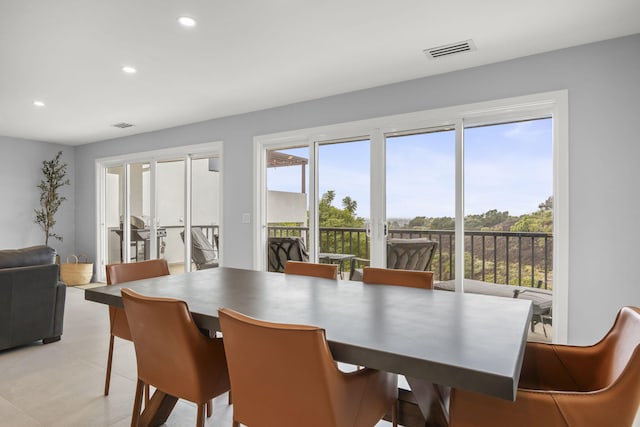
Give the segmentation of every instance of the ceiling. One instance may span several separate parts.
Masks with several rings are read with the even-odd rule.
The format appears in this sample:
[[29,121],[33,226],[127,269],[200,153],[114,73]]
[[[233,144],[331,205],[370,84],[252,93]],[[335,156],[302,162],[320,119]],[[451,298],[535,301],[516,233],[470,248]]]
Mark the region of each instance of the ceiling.
[[[640,0],[548,0],[528,1],[506,0],[398,0],[255,0],[233,1],[207,0],[2,0],[0,15],[0,135],[75,145],[140,133],[402,81],[631,34],[640,33]],[[434,60],[423,55],[424,49],[472,39],[477,50]],[[196,18],[197,26],[187,29],[176,22],[181,15]],[[134,66],[138,72],[129,76],[120,69],[125,65]],[[135,125],[124,130],[112,126],[122,121]],[[34,100],[41,100],[46,106],[33,106]]]

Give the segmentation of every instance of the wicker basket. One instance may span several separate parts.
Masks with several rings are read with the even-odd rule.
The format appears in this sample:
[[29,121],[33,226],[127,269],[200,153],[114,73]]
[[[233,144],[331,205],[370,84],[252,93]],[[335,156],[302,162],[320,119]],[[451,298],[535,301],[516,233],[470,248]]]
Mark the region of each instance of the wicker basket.
[[69,262],[69,257],[67,257],[67,262],[60,265],[60,273],[61,279],[66,285],[70,286],[85,285],[90,283],[93,273],[93,263],[88,262],[88,259],[86,255],[75,256],[77,255],[70,255],[71,258],[75,259],[75,262]]

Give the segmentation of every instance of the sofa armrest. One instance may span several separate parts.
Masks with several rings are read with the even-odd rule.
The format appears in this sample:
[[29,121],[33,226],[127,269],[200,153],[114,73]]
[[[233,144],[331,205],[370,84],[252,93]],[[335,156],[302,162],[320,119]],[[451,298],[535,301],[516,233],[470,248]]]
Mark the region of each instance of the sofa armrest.
[[62,322],[66,290],[59,288],[57,264],[0,269],[0,350],[27,344],[39,340],[46,340],[53,341],[62,334]]

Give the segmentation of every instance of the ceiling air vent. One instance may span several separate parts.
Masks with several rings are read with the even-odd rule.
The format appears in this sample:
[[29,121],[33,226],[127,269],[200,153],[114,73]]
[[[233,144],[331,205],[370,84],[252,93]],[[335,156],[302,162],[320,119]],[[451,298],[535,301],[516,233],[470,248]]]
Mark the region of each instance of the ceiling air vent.
[[133,124],[128,123],[124,122],[123,122],[112,125],[111,126],[123,129],[128,128],[134,126]]
[[446,45],[427,49],[423,50],[426,56],[431,59],[436,59],[442,57],[476,50],[473,40],[469,39],[469,40],[464,41]]

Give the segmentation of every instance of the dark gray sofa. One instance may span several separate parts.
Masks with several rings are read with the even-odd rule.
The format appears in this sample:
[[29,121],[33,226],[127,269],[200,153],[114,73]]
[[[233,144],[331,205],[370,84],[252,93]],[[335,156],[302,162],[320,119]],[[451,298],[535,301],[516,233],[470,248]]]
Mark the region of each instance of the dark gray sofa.
[[63,321],[66,292],[66,286],[58,280],[59,274],[59,267],[55,262],[56,251],[48,246],[34,246],[27,248],[12,250],[0,250],[0,350],[28,344],[42,339],[44,344],[60,340],[63,330]]

